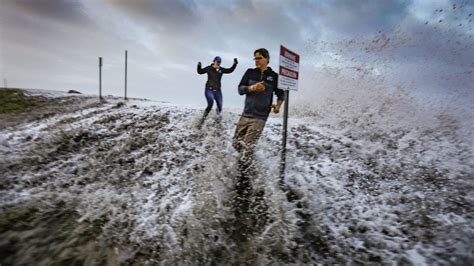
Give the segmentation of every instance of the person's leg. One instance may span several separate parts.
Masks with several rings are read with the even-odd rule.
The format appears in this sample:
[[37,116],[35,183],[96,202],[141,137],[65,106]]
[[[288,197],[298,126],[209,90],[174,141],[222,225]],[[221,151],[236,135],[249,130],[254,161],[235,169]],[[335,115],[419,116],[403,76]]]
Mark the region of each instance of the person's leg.
[[240,151],[241,155],[238,162],[239,175],[237,179],[236,188],[236,192],[237,198],[236,202],[239,210],[243,213],[250,211],[250,199],[253,193],[252,182],[257,174],[257,169],[254,163],[253,156],[253,150],[263,130],[265,124],[264,120],[252,118],[245,118],[245,131],[241,130],[236,134],[241,146]]
[[214,96],[212,90],[206,88],[205,91],[205,96],[208,104],[206,109],[205,110],[206,114],[209,113],[212,108],[214,100]]
[[222,111],[223,101],[222,91],[221,90],[217,90],[214,94],[217,105],[218,111],[219,114]]
[[[244,161],[242,161],[242,156],[239,156],[238,167],[238,174],[235,180],[235,189],[236,191],[234,200],[235,214],[239,218],[243,215],[247,214],[249,210],[250,199],[252,192],[252,188],[250,178],[250,176],[247,171],[248,167]],[[248,125],[249,118],[241,116],[237,125],[233,139],[233,146],[241,155],[244,148],[244,141],[245,135],[248,129],[249,123]]]
[[239,152],[241,152],[243,148],[244,138],[248,128],[248,123],[247,123],[249,119],[245,117],[241,116],[237,125],[236,128],[233,138],[232,146]]
[[244,158],[251,159],[253,155],[254,151],[254,149],[263,131],[266,121],[261,119],[251,118],[249,122],[248,123],[248,128],[243,139],[244,144],[243,155]]

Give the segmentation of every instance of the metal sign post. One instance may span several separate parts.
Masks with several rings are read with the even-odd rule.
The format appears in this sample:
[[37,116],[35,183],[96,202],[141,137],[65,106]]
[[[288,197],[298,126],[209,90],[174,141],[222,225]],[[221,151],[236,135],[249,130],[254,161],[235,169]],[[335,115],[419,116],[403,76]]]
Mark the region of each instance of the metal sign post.
[[298,87],[299,67],[299,55],[291,51],[283,46],[280,46],[280,62],[279,71],[278,88],[285,90],[285,98],[283,120],[283,129],[281,157],[280,168],[280,185],[284,186],[285,182],[284,183],[286,164],[286,153],[287,133],[289,105],[289,91],[292,90],[297,91]]
[[127,100],[127,62],[128,52],[129,51],[125,50],[125,90],[124,99]]
[[288,116],[289,98],[289,90],[285,90],[285,97],[284,101],[285,101],[284,105],[283,122],[282,146],[281,156],[280,169],[280,185],[284,185],[284,179],[286,164],[286,153],[287,133]]
[[102,57],[99,57],[99,97],[101,101],[102,99],[102,81],[101,74],[102,70],[101,72],[102,66]]

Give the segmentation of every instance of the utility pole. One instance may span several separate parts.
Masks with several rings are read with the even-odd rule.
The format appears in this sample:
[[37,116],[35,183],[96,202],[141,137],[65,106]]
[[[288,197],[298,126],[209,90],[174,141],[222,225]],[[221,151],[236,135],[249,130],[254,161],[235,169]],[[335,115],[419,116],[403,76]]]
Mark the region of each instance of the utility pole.
[[101,76],[102,70],[101,72],[102,68],[102,57],[99,57],[99,96],[100,100],[104,99],[102,97],[102,80]]
[[127,62],[128,52],[129,51],[125,50],[125,94],[124,99],[127,100]]

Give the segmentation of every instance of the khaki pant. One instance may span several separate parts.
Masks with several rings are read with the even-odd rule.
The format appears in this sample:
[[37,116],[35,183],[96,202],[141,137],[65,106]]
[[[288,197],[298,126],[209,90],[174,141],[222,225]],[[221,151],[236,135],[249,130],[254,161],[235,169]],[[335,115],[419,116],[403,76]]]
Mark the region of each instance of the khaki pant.
[[245,117],[241,116],[241,117],[237,125],[235,133],[233,139],[233,144],[232,144],[234,148],[245,156],[251,156],[258,140],[264,128],[266,121],[261,119]]

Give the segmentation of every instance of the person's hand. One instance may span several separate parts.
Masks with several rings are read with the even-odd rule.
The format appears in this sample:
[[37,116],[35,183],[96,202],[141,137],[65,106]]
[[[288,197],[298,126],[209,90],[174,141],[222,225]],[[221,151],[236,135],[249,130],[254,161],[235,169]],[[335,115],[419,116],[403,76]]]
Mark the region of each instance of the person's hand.
[[198,62],[198,66],[201,67],[201,62]]
[[265,90],[265,87],[262,80],[261,82],[259,82],[250,86],[249,87],[249,91],[252,92],[260,92]]
[[238,62],[237,58],[234,58],[234,64],[238,64]]
[[263,83],[265,81],[260,81],[262,82],[259,82],[255,84],[250,86],[250,91],[253,92],[261,92],[265,90],[265,87]]
[[272,104],[272,108],[274,113],[279,113],[279,110],[281,106],[281,102],[276,102],[278,103]]

